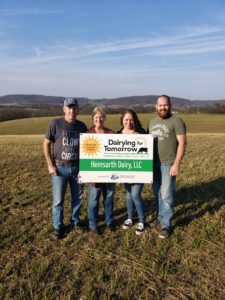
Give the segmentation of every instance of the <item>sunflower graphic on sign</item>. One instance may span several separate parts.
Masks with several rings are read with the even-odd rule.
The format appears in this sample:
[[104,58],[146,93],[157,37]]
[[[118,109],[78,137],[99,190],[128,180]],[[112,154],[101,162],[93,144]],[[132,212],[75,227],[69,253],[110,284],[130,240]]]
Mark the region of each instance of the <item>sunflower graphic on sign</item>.
[[97,156],[100,151],[101,147],[101,143],[99,139],[97,137],[93,136],[88,136],[83,139],[81,144],[81,148],[84,155],[89,157],[92,156]]

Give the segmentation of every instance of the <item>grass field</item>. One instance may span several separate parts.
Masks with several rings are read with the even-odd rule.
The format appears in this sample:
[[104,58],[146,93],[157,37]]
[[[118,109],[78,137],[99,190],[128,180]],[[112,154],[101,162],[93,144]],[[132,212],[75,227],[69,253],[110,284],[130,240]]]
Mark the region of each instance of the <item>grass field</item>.
[[[183,118],[186,124],[189,133],[225,133],[225,115],[202,114],[198,115],[196,114],[178,114],[177,116]],[[23,135],[28,134],[44,134],[50,121],[52,120],[52,117],[43,117],[37,118],[16,120],[10,121],[0,122],[0,135],[6,135],[19,134]],[[110,128],[116,130],[120,130],[120,115],[108,115],[106,125]],[[148,128],[147,127],[149,120],[153,118],[156,114],[139,114],[139,117],[142,123],[144,128]],[[86,123],[89,128],[92,123],[91,116],[85,115],[81,115],[77,117]]]
[[[143,196],[147,210],[149,226],[141,237],[135,236],[134,229],[125,232],[121,229],[121,225],[126,216],[125,198],[123,185],[118,185],[115,198],[115,218],[118,228],[113,234],[105,231],[102,236],[92,236],[89,232],[79,235],[72,232],[63,240],[56,242],[49,238],[51,227],[51,180],[48,174],[42,151],[43,133],[50,118],[36,120],[37,132],[42,123],[41,135],[0,135],[1,197],[0,216],[1,223],[0,240],[0,263],[1,267],[0,282],[0,299],[78,299],[82,300],[101,299],[225,299],[225,236],[225,148],[224,117],[204,116],[201,123],[193,120],[191,115],[189,127],[194,134],[189,134],[187,152],[181,168],[177,183],[177,204],[173,222],[174,228],[172,236],[167,240],[158,239],[158,224],[150,224],[151,217],[154,212],[154,203],[150,184],[144,186]],[[29,120],[20,120],[15,127],[15,134],[24,126],[28,133],[33,134]],[[81,217],[87,223],[87,192],[85,188],[84,201]],[[65,221],[68,222],[70,207],[68,193],[65,200]],[[1,131],[6,134],[10,121],[1,124]],[[204,133],[206,128],[214,129],[214,133]],[[101,223],[104,231],[103,212],[101,207]],[[195,133],[197,129],[202,133]]]

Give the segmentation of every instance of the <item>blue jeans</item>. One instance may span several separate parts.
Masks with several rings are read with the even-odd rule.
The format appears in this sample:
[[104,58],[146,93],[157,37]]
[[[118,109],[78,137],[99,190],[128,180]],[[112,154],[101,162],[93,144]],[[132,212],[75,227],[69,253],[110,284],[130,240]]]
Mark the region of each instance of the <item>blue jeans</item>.
[[116,186],[114,183],[105,183],[99,188],[94,187],[90,184],[88,184],[88,209],[89,227],[95,229],[97,226],[98,219],[99,201],[101,194],[103,195],[103,200],[105,215],[105,221],[107,225],[111,224],[113,220],[113,211],[115,186]]
[[132,220],[133,215],[134,207],[135,206],[139,218],[139,222],[144,223],[145,219],[145,212],[143,199],[141,197],[141,192],[143,188],[144,184],[129,184],[125,183],[126,197],[126,201],[128,214],[128,218]]
[[157,208],[157,216],[159,221],[160,221],[162,228],[171,228],[172,224],[172,219],[174,212],[174,207],[176,183],[176,177],[169,174],[172,165],[165,164],[161,163],[155,163],[154,165],[153,180],[153,190],[156,202]]
[[82,185],[78,184],[78,180],[77,177],[79,170],[78,166],[69,166],[64,164],[56,166],[57,170],[57,176],[52,176],[52,180],[53,202],[52,208],[53,224],[54,229],[60,229],[63,227],[64,209],[64,199],[66,191],[66,188],[69,182],[71,194],[71,216],[70,221],[71,225],[76,225],[80,221],[79,217],[80,209],[83,199],[83,189]]

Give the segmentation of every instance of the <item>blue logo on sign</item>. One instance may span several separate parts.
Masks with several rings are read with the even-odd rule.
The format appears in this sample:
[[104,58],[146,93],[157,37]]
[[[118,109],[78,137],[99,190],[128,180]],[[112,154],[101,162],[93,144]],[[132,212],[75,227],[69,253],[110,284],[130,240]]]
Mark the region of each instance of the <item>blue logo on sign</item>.
[[111,175],[111,179],[114,180],[118,179],[120,177],[115,173]]

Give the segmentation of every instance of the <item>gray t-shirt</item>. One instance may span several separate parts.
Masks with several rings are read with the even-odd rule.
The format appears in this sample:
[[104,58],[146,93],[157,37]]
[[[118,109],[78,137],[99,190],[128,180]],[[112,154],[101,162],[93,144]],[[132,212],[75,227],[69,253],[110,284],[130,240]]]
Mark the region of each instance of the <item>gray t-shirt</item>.
[[87,129],[86,125],[82,121],[76,120],[74,124],[71,124],[66,121],[65,118],[58,118],[60,119],[55,119],[50,122],[45,138],[49,140],[53,143],[53,159],[55,160],[62,161],[60,160],[66,161],[79,162],[79,145],[80,133],[85,133]]
[[169,118],[165,119],[158,117],[155,118],[150,121],[148,126],[148,130],[154,137],[154,159],[163,163],[168,164],[172,164],[176,157],[178,143],[176,135],[186,135],[186,127],[182,119],[172,115]]

